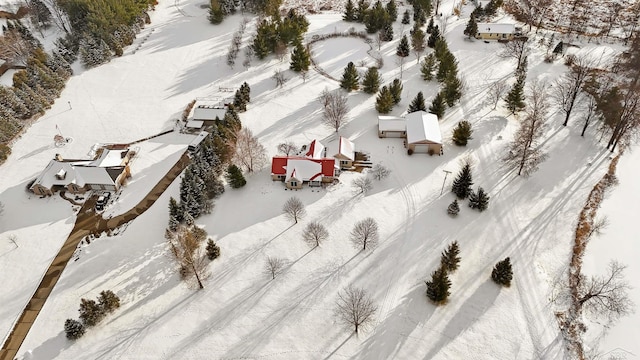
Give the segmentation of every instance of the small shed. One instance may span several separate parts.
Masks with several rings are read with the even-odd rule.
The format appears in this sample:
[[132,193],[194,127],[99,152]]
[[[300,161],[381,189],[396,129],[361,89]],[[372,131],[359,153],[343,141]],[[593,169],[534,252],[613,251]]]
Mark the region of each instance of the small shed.
[[498,40],[509,41],[514,39],[516,32],[516,28],[515,24],[507,23],[477,23],[478,31],[475,38],[485,40]]
[[402,138],[406,137],[406,124],[405,119],[400,117],[390,116],[382,116],[378,116],[378,135],[380,138],[393,137],[397,137]]
[[422,111],[418,111],[406,115],[406,128],[407,132],[406,147],[415,153],[425,153],[442,155],[443,151],[442,140],[442,136],[440,130],[437,115]]

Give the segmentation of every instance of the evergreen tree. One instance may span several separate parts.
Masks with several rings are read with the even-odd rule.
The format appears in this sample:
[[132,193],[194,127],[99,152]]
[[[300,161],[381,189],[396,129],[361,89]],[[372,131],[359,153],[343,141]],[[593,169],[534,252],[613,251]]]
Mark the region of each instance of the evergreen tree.
[[89,300],[82,298],[79,310],[80,314],[79,318],[85,326],[89,327],[94,326],[98,323],[104,318],[105,314],[102,308],[93,300]]
[[386,11],[388,15],[390,22],[395,22],[397,19],[398,14],[397,5],[395,1],[396,0],[391,0],[387,3],[386,7]]
[[358,90],[359,86],[359,75],[355,66],[353,62],[349,62],[347,66],[344,70],[341,82],[339,86],[349,92],[353,90]]
[[218,24],[222,23],[225,14],[224,13],[221,7],[219,0],[210,0],[209,19],[210,23],[214,24]]
[[365,0],[359,0],[355,11],[355,16],[354,20],[361,23],[365,20],[366,14],[369,7],[369,3]]
[[427,287],[426,294],[429,299],[437,305],[445,304],[450,294],[451,283],[448,277],[447,270],[441,267],[432,273],[431,280],[425,282]]
[[445,97],[444,96],[441,91],[436,94],[436,95],[432,101],[432,102],[428,110],[428,112],[434,114],[440,119],[444,116],[446,109]]
[[422,27],[425,24],[426,20],[426,13],[424,9],[420,5],[414,4],[414,8],[413,19],[415,23],[418,27]]
[[432,80],[433,78],[433,73],[435,69],[436,61],[436,59],[433,53],[431,53],[427,55],[422,63],[421,68],[421,72],[423,80],[428,81]]
[[514,115],[518,112],[524,109],[526,105],[524,101],[524,87],[525,83],[526,73],[523,72],[518,75],[516,82],[511,89],[507,95],[505,99],[507,109]]
[[438,39],[440,39],[440,31],[438,26],[436,25],[435,25],[432,30],[429,37],[427,42],[427,46],[431,48],[434,48]]
[[426,29],[426,33],[427,33],[431,34],[434,28],[434,21],[432,16],[429,21]]
[[509,287],[513,278],[513,274],[511,262],[509,256],[503,260],[498,262],[494,267],[492,271],[491,276],[492,280],[498,284],[502,285],[506,287]]
[[471,186],[473,185],[473,181],[472,177],[471,166],[469,163],[465,163],[455,179],[454,180],[452,186],[452,192],[460,199],[464,199],[468,197],[472,192]]
[[[456,58],[447,48],[441,56],[440,55],[438,69],[436,77],[439,82],[446,82],[447,78],[451,76],[456,77],[458,72],[458,64]],[[437,51],[436,56],[437,58]]]
[[64,324],[64,329],[67,339],[72,340],[77,340],[85,334],[85,329],[84,325],[80,322],[74,319],[67,319]]
[[453,241],[441,255],[441,267],[445,269],[448,273],[452,273],[456,271],[459,267],[459,263],[461,259],[459,255],[460,253],[459,246],[457,241]]
[[405,25],[411,24],[410,23],[410,14],[409,10],[405,10],[404,14],[403,12],[403,18],[402,16],[401,23]]
[[297,41],[294,49],[291,55],[291,59],[290,68],[294,71],[299,72],[304,71],[308,71],[310,64],[310,56],[307,50],[303,45],[301,41]]
[[478,28],[477,23],[474,16],[472,15],[469,20],[463,33],[468,36],[469,40],[470,38],[475,37],[478,32]]
[[364,21],[366,30],[368,33],[372,34],[383,28],[385,24],[389,24],[392,22],[389,17],[389,15],[383,6],[380,0],[377,0],[373,7],[367,11]]
[[458,202],[456,198],[448,207],[447,209],[447,213],[454,216],[458,215],[458,214],[460,210]]
[[355,20],[356,16],[355,6],[354,5],[352,0],[347,0],[347,2],[345,6],[345,10],[343,16],[343,20],[347,22],[351,22]]
[[380,91],[376,99],[376,103],[375,107],[379,114],[388,114],[392,109],[394,105],[394,100],[392,95],[387,86],[383,86]]
[[459,146],[466,146],[468,141],[468,140],[472,139],[472,134],[473,132],[471,124],[469,121],[464,120],[459,122],[455,128],[454,127],[452,139],[455,144]]
[[101,291],[98,297],[98,304],[102,310],[102,312],[106,314],[112,312],[116,309],[120,307],[120,300],[118,296],[114,292],[110,290],[104,290],[106,291]]
[[246,104],[250,102],[250,87],[248,83],[247,82],[243,82],[239,89],[242,96],[242,99],[244,102]]
[[451,107],[461,98],[462,94],[462,84],[460,80],[453,73],[449,73],[449,74],[444,83],[444,87],[442,90],[447,106]]
[[208,259],[210,260],[214,260],[220,256],[220,249],[218,245],[211,239],[208,239],[206,247],[206,251]]
[[232,164],[228,166],[226,177],[231,187],[235,189],[240,188],[246,185],[246,181],[243,175],[241,170],[236,165]]
[[416,96],[412,101],[407,111],[409,113],[415,112],[418,111],[426,111],[426,109],[425,100],[422,92],[418,92]]
[[396,50],[396,55],[401,57],[405,57],[409,56],[410,52],[409,43],[408,39],[406,35],[403,35],[399,44]]
[[489,200],[489,196],[485,193],[482,187],[479,187],[477,192],[471,192],[469,195],[469,206],[473,209],[477,209],[481,212],[487,209]]
[[393,98],[394,104],[396,105],[401,101],[401,97],[403,89],[402,81],[397,78],[393,80],[393,81],[389,87],[389,89]]
[[370,94],[376,93],[378,91],[380,84],[380,76],[377,67],[370,67],[365,74],[362,84],[364,92]]
[[234,97],[233,105],[234,109],[238,110],[239,111],[246,111],[246,103],[244,99],[244,97],[240,90],[237,90]]
[[391,23],[386,23],[380,31],[379,35],[381,40],[384,41],[389,41],[393,40],[394,33],[393,31],[393,27]]
[[418,27],[416,26],[411,32],[411,44],[412,48],[417,54],[421,54],[425,49],[425,38],[426,36],[424,31]]

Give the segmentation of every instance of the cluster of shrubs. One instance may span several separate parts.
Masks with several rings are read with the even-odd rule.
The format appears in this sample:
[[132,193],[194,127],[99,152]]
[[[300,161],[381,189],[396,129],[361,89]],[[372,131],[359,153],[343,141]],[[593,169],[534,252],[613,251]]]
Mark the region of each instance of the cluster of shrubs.
[[366,32],[370,34],[380,31],[380,38],[384,41],[390,41],[393,37],[392,23],[396,21],[397,17],[397,6],[394,0],[390,0],[384,7],[381,1],[377,0],[373,6],[369,8],[369,3],[364,0],[359,0],[355,6],[352,0],[348,0],[345,6],[345,10],[343,15],[343,19],[348,22],[357,22],[365,24]]
[[86,299],[81,299],[79,310],[80,313],[79,320],[71,319],[66,319],[64,326],[64,330],[67,338],[71,340],[76,340],[84,335],[87,327],[93,327],[103,320],[106,316],[120,307],[120,299],[116,294],[109,290],[101,291],[98,297],[98,301]]
[[471,165],[467,160],[464,164],[453,183],[452,188],[452,192],[458,197],[448,207],[447,212],[451,215],[456,216],[460,210],[458,200],[461,199],[469,198],[469,207],[479,210],[481,212],[487,209],[490,198],[483,188],[479,186],[477,192],[473,192],[471,186],[473,185],[473,181],[471,169]]
[[269,54],[274,53],[279,56],[285,56],[288,46],[300,41],[303,35],[308,29],[309,23],[304,15],[298,15],[292,8],[283,19],[277,14],[268,19],[263,19],[257,26],[257,31],[251,46],[256,57],[261,60],[267,57]]

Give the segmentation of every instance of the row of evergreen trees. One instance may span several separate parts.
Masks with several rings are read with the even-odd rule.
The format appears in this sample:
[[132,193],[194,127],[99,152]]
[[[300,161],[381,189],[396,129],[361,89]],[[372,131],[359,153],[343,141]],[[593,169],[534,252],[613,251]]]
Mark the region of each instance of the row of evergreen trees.
[[238,11],[262,15],[270,16],[278,14],[279,9],[282,3],[282,0],[210,0],[209,21],[213,24],[220,24],[226,16],[234,14]]
[[112,290],[101,291],[98,297],[98,301],[82,298],[79,309],[79,317],[80,321],[73,319],[67,319],[64,324],[65,333],[67,338],[71,340],[76,340],[84,335],[87,327],[93,327],[103,320],[109,313],[111,313],[120,307],[120,299]]
[[458,76],[458,63],[456,58],[450,51],[446,42],[443,37],[438,37],[435,44],[435,51],[426,56],[421,65],[421,72],[423,80],[428,81],[435,79],[443,85],[441,89],[432,101],[429,112],[436,114],[439,118],[443,117],[447,107],[452,107],[462,97],[462,83]]
[[251,45],[254,53],[258,58],[262,60],[270,54],[275,53],[288,46],[296,44],[296,42],[302,42],[302,36],[308,29],[309,23],[305,16],[297,14],[295,10],[291,9],[283,19],[276,12],[270,19],[265,18],[258,24],[255,36]]
[[[355,6],[352,0],[347,0],[343,16],[343,20],[350,22],[357,22],[364,23],[367,33],[373,34],[382,29],[384,33],[389,33],[389,29],[392,37],[393,32],[391,24],[396,21],[398,14],[397,5],[395,0],[391,0],[383,7],[381,0],[377,0],[374,5],[370,8],[370,4],[365,0],[359,0]],[[388,41],[392,39],[382,39]]]

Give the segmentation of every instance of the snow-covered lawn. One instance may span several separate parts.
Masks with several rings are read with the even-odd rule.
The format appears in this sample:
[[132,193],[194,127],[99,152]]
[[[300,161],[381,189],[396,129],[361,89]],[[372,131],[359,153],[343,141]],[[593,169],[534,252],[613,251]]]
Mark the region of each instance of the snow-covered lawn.
[[[383,162],[393,173],[365,195],[353,196],[349,182],[362,174],[342,173],[339,184],[320,190],[286,191],[280,182],[271,182],[268,169],[249,175],[246,188],[226,191],[216,202],[214,212],[197,220],[220,245],[222,256],[211,264],[204,290],[196,291],[181,282],[170,259],[164,239],[169,196],[178,197],[177,180],[153,206],[116,236],[99,238],[83,246],[78,260],[68,265],[19,352],[35,359],[172,359],[233,358],[324,359],[330,357],[373,359],[464,359],[564,358],[564,346],[549,301],[550,285],[567,267],[577,215],[589,191],[606,169],[609,155],[591,132],[581,139],[577,120],[562,128],[559,115],[550,119],[545,144],[550,157],[530,179],[518,177],[501,162],[518,120],[484,103],[490,82],[511,75],[515,64],[496,55],[501,45],[466,41],[462,35],[466,19],[451,20],[448,26],[448,45],[457,58],[467,89],[461,103],[449,111],[441,123],[445,147],[445,156],[407,155],[400,139],[379,139],[376,130],[375,97],[360,93],[349,94],[350,122],[339,134],[354,140],[357,149],[369,152],[374,163]],[[70,204],[58,197],[39,199],[24,192],[24,187],[56,152],[66,157],[84,157],[95,142],[130,142],[172,127],[185,105],[196,97],[220,96],[219,87],[236,87],[245,80],[251,85],[251,102],[241,122],[255,133],[272,156],[278,143],[290,140],[302,145],[316,139],[335,148],[336,134],[320,124],[321,110],[316,98],[323,88],[336,89],[337,84],[312,71],[306,82],[291,72],[284,88],[276,88],[271,77],[275,69],[288,69],[288,62],[253,60],[253,67],[229,69],[225,62],[226,49],[241,17],[233,16],[217,27],[209,25],[200,1],[160,2],[149,26],[125,55],[97,68],[76,73],[55,105],[15,144],[12,155],[0,172],[0,200],[9,206],[0,220],[1,292],[0,334],[7,332],[74,222]],[[133,179],[107,211],[114,215],[128,210],[175,160],[189,140],[173,134],[140,145],[139,156],[132,165]],[[336,294],[350,283],[367,289],[378,307],[374,326],[357,336],[333,317]],[[75,343],[64,339],[63,320],[77,317],[80,298],[93,298],[107,288],[121,296],[122,307]],[[480,214],[462,203],[459,217],[451,218],[445,212],[453,197],[449,190],[462,158],[474,159],[474,188],[481,186],[492,196],[488,210]],[[462,266],[451,278],[453,285],[449,303],[437,308],[426,300],[424,282],[438,265],[441,251],[454,239],[461,245]],[[318,57],[339,76],[352,51],[366,55],[368,45],[357,39],[333,39],[315,44]],[[405,63],[403,99],[392,113],[400,116],[418,91],[423,91],[429,104],[439,84],[422,82],[414,55]],[[380,246],[372,252],[363,252],[350,246],[349,233],[355,222],[366,217],[375,217],[381,229]],[[566,67],[542,62],[543,50],[536,48],[529,59],[529,81],[536,78],[555,79]],[[330,241],[311,251],[301,239],[302,228],[310,221],[320,221],[330,229]],[[510,255],[515,272],[512,288],[500,289],[488,279],[494,263]],[[311,35],[349,28],[338,14],[309,15]],[[294,227],[281,213],[282,204],[291,196],[298,196],[306,206],[308,216]],[[385,83],[400,75],[393,56],[402,29],[397,22],[394,41],[383,45]],[[455,147],[450,140],[451,129],[463,118],[473,123],[474,137],[466,148]],[[289,260],[285,273],[271,281],[262,271],[266,256],[280,256]],[[61,149],[52,145],[56,125],[74,141]],[[19,237],[19,249],[3,239],[14,233]],[[452,171],[441,194],[445,171]],[[246,40],[254,32],[254,24],[247,27]]]

